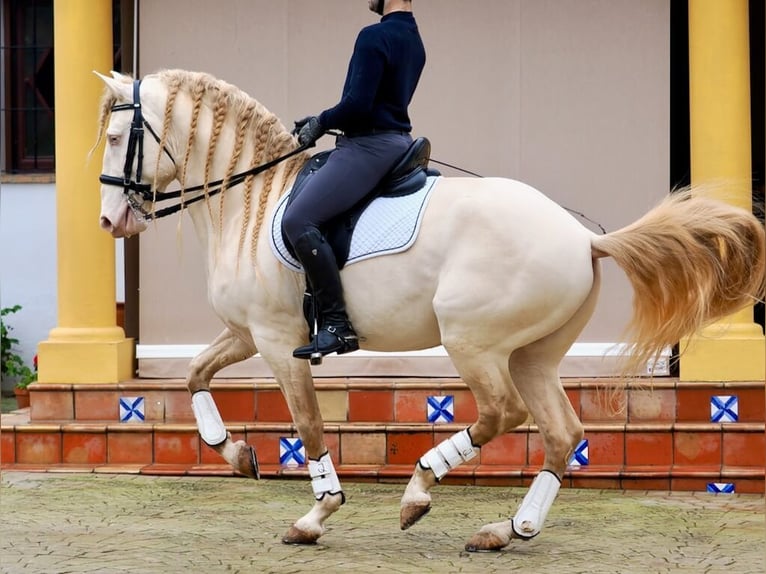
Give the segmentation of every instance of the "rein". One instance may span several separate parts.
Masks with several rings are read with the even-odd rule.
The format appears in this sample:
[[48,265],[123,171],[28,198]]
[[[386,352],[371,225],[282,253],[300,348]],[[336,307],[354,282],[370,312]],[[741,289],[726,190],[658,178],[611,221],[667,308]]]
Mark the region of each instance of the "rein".
[[[261,165],[251,167],[245,171],[233,175],[227,179],[222,179],[191,187],[167,192],[153,190],[151,184],[142,183],[143,145],[144,127],[150,133],[157,143],[161,144],[161,139],[144,118],[141,110],[140,93],[140,79],[133,82],[133,103],[112,106],[111,111],[133,111],[133,116],[122,178],[103,174],[98,178],[102,184],[122,187],[129,204],[135,213],[145,219],[154,220],[179,212],[186,206],[222,192],[244,182],[248,177],[257,175],[312,147],[304,145]],[[193,193],[206,189],[207,193],[151,213],[143,210],[142,201],[164,201],[182,198],[185,193]],[[167,147],[163,146],[163,151],[176,166],[175,161]],[[137,154],[137,161],[135,181],[131,177]],[[140,196],[140,200],[135,197]]]

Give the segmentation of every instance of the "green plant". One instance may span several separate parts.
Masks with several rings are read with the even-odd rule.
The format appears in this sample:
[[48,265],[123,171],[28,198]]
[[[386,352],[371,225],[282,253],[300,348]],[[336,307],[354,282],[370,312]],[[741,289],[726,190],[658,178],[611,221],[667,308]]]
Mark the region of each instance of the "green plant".
[[16,379],[16,388],[26,388],[37,379],[37,373],[26,365],[22,357],[16,353],[16,347],[19,343],[18,339],[9,335],[13,329],[4,318],[19,311],[22,307],[18,305],[13,306],[0,309],[0,375],[4,378],[9,378]]

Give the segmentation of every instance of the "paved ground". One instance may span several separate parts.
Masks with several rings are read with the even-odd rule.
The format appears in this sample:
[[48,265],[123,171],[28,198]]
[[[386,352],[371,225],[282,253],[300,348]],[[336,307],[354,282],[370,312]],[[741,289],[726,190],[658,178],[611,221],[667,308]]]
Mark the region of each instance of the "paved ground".
[[501,519],[517,508],[523,489],[441,486],[434,489],[434,509],[422,522],[404,533],[398,529],[398,503],[404,485],[345,484],[348,502],[331,520],[329,531],[315,547],[296,547],[281,545],[280,538],[293,520],[308,509],[311,496],[307,482],[224,478],[194,478],[5,472],[0,481],[0,570],[4,573],[205,573],[421,573],[488,573],[518,571],[530,573],[636,573],[647,574],[671,572],[758,574],[764,573],[764,497],[753,495],[719,495],[562,489],[541,536],[527,543],[515,541],[502,553],[469,554],[462,549],[467,538],[483,524]]

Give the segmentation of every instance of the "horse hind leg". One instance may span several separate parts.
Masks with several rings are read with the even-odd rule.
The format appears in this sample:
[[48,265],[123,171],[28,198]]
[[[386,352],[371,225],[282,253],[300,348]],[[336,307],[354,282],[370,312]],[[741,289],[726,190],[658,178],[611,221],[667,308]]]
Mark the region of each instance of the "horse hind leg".
[[243,440],[233,441],[223,422],[210,390],[210,382],[215,373],[227,366],[244,360],[257,353],[253,343],[244,340],[226,328],[205,350],[192,360],[187,381],[187,387],[192,396],[192,407],[200,435],[204,442],[223,457],[233,468],[236,472],[255,479],[259,478],[259,470],[255,450]]
[[[474,458],[479,453],[479,448],[493,438],[510,430],[527,420],[527,412],[519,395],[512,383],[507,366],[507,353],[491,354],[482,349],[463,350],[459,353],[450,353],[453,363],[461,377],[472,392],[477,404],[478,420],[468,428],[455,434],[430,450],[419,459],[401,501],[400,526],[403,530],[409,528],[430,511],[431,499],[429,491],[450,470]],[[449,343],[444,345],[449,350]]]

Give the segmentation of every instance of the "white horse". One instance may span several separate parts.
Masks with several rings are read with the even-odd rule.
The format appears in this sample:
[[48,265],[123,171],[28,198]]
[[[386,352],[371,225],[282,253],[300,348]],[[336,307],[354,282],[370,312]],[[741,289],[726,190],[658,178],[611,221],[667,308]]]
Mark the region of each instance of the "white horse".
[[[451,469],[475,457],[482,445],[524,422],[531,412],[544,442],[545,462],[512,519],[482,527],[466,544],[468,550],[497,550],[514,538],[527,539],[539,534],[571,455],[584,431],[563,389],[557,366],[592,315],[599,291],[601,257],[613,257],[634,287],[634,313],[625,338],[633,350],[626,366],[628,372],[684,336],[763,297],[766,288],[764,230],[752,213],[689,192],[671,195],[635,223],[601,237],[588,230],[553,201],[527,185],[507,179],[438,178],[415,244],[403,253],[370,259],[343,268],[342,275],[349,314],[366,350],[399,351],[444,346],[479,407],[477,421],[422,455],[401,500],[401,528],[409,528],[431,508],[430,489]],[[201,438],[223,456],[240,474],[257,476],[255,453],[244,441],[232,442],[209,391],[210,378],[219,370],[260,352],[279,383],[306,451],[315,500],[313,508],[291,526],[282,540],[287,543],[312,544],[324,533],[326,520],[345,500],[323,437],[323,425],[308,361],[292,358],[292,349],[307,343],[308,331],[302,310],[304,276],[283,266],[270,250],[267,220],[308,156],[303,152],[257,174],[237,178],[252,165],[269,163],[298,146],[276,117],[240,90],[205,74],[173,70],[146,76],[141,83],[115,73],[106,82],[100,125],[107,144],[103,160],[101,228],[120,238],[143,232],[167,186],[176,179],[186,190],[181,197],[204,247],[210,303],[227,328],[191,363],[188,384]],[[230,182],[216,195],[218,179]],[[150,131],[150,138],[130,125]]]

